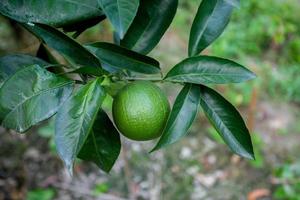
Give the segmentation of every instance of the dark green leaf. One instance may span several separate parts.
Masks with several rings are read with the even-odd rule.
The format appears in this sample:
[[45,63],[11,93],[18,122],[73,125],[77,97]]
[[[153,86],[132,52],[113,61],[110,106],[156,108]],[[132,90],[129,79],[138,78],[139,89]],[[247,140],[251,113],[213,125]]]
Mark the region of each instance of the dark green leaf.
[[245,158],[254,159],[254,155],[253,150],[251,139],[249,132],[241,116],[232,104],[231,104],[219,94],[215,91],[205,86],[201,86],[201,99],[200,103],[207,117],[223,139],[233,152]]
[[62,106],[57,114],[56,120],[55,135],[55,141],[59,155],[64,161],[70,173],[72,173],[74,161],[85,142],[89,134],[92,129],[93,124],[96,118],[98,112],[105,97],[105,93],[103,88],[102,88],[100,79],[97,79],[79,88]]
[[60,64],[59,63],[59,62],[52,54],[43,43],[41,43],[38,50],[36,55],[37,57],[42,59],[50,63],[52,63],[47,66],[47,70],[53,73],[57,74],[61,74],[65,73],[64,68],[63,70],[64,66],[66,68],[68,67]]
[[189,57],[194,56],[198,54],[207,47],[215,40],[219,37],[224,30],[228,23],[230,19],[231,14],[234,7],[233,4],[234,0],[203,0],[200,5],[195,18],[193,22],[190,34],[189,43]]
[[101,63],[102,62],[109,65],[115,68],[124,69],[133,71],[141,73],[151,74],[160,73],[159,62],[152,58],[142,55],[130,50],[120,47],[120,46],[108,43],[100,42],[99,42],[91,44],[85,46],[100,59]]
[[102,13],[103,14],[94,18],[85,20],[78,23],[71,24],[63,27],[63,31],[66,32],[82,32],[89,28],[90,28],[96,25],[105,19],[106,19],[106,16]]
[[4,56],[0,58],[0,87],[1,87],[5,80],[15,73],[18,70],[22,68],[26,67],[30,65],[36,64],[41,66],[44,67],[50,64],[40,59],[29,55],[23,54],[12,54],[10,55]]
[[156,150],[171,144],[174,143],[187,134],[188,130],[192,124],[196,116],[199,105],[200,97],[200,88],[198,85],[190,84],[186,84],[179,94],[176,99],[168,120],[165,128],[161,137],[156,145],[152,151]]
[[102,76],[103,75],[102,71],[98,68],[90,67],[83,67],[79,68],[70,72],[67,73],[76,73],[84,75],[98,76]]
[[47,48],[43,43],[41,43],[38,50],[36,55],[37,57],[42,59],[48,62],[48,63],[55,64],[59,64],[59,63],[56,59]]
[[106,172],[110,171],[119,155],[121,147],[120,137],[118,132],[109,118],[105,112],[101,110],[97,115],[93,128],[88,137],[78,156],[81,159],[94,162],[98,167]]
[[72,91],[74,82],[64,78],[58,77],[37,65],[32,65],[21,69],[7,79],[0,89],[0,120],[3,126],[12,129],[16,130],[19,132],[24,132],[32,126],[50,117],[55,114],[62,103],[68,98]]
[[175,15],[177,8],[178,4],[178,0],[141,0],[139,9],[135,18],[132,24],[128,30],[124,37],[121,41],[121,45],[125,47],[144,54],[148,54],[158,43],[165,32],[171,23]]
[[46,24],[58,27],[65,25],[72,24],[78,22],[87,20],[102,15],[102,11],[99,9],[98,0],[84,0],[86,1],[78,0],[44,0],[40,1],[32,0],[1,0],[0,7],[0,13],[4,15],[17,21],[26,23],[29,22]]
[[229,60],[221,58],[209,56],[198,56],[194,57],[188,58],[178,64],[169,71],[165,78],[166,80],[176,82],[185,82],[199,84],[212,84],[237,83],[245,81],[250,80],[256,77],[256,75],[241,65]]
[[125,0],[99,0],[99,2],[105,14],[113,25],[120,38],[123,38],[125,34],[133,20],[136,15],[139,5],[139,0],[129,0],[131,1]]
[[50,47],[56,50],[61,53],[70,60],[76,65],[82,66],[101,67],[101,65],[98,59],[92,54],[77,42],[61,32],[49,26],[40,24],[23,24],[25,27],[27,29],[34,34]]

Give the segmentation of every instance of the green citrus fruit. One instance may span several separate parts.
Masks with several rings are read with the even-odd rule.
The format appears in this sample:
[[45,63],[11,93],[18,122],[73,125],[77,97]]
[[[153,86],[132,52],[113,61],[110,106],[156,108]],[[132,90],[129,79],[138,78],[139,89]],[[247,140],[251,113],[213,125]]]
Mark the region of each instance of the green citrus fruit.
[[170,109],[169,103],[166,97],[159,87],[148,81],[136,81],[125,86],[116,96],[113,102],[113,115],[114,121],[117,127],[122,134],[126,137],[131,139],[140,141],[149,140],[159,137],[161,135],[169,115]]

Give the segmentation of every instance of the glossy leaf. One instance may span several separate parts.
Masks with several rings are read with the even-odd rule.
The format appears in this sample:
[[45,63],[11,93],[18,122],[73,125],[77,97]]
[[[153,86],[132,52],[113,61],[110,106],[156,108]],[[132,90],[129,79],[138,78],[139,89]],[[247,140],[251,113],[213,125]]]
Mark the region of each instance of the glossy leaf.
[[100,84],[101,83],[100,79],[97,79],[81,87],[64,103],[57,114],[56,118],[55,137],[55,141],[59,155],[64,161],[67,167],[72,175],[73,165],[74,161],[85,142],[89,134],[92,129],[93,124],[96,118],[98,112],[105,97],[105,93],[104,90]]
[[133,22],[124,37],[121,41],[121,45],[125,47],[133,50],[140,53],[147,54],[157,45],[160,40],[171,23],[175,15],[177,8],[178,4],[178,0],[141,0],[139,9],[135,18]]
[[165,78],[166,80],[176,82],[185,82],[199,84],[216,84],[233,83],[237,83],[245,81],[250,80],[256,77],[254,73],[250,71],[246,68],[239,64],[229,60],[217,57],[207,56],[199,56],[195,57],[188,58],[178,64],[169,71]]
[[102,11],[99,9],[98,0],[87,0],[83,1],[79,0],[44,0],[40,1],[32,0],[1,0],[0,7],[0,13],[4,15],[17,21],[26,23],[29,22],[46,24],[58,27],[65,25],[72,24],[76,22],[83,21],[102,15]]
[[118,132],[109,118],[105,112],[101,110],[97,115],[92,131],[91,131],[78,156],[81,159],[94,162],[98,167],[106,172],[110,171],[119,155],[121,147],[120,136]]
[[192,124],[196,116],[198,110],[200,98],[200,89],[199,85],[190,84],[186,84],[179,94],[176,99],[168,120],[165,128],[161,137],[156,145],[152,151],[159,149],[166,146],[174,143],[180,139],[188,133],[188,130]]
[[4,83],[0,89],[0,120],[3,126],[20,132],[24,132],[32,126],[50,117],[55,114],[62,103],[68,98],[72,91],[74,82],[64,78],[58,77],[37,65],[31,65],[19,70],[4,82]]
[[124,69],[133,71],[141,73],[150,74],[160,73],[159,62],[154,59],[124,48],[117,45],[112,44],[103,42],[96,42],[98,43],[93,43],[85,46],[92,52],[99,58],[101,62],[109,65],[115,68]]
[[204,111],[207,117],[228,146],[230,147],[233,152],[245,158],[254,159],[254,155],[253,150],[251,139],[249,132],[241,116],[232,104],[222,97],[222,96],[212,89],[205,86],[201,86],[201,99],[200,104]]
[[12,54],[10,55],[4,56],[0,58],[0,88],[7,78],[8,78],[12,75],[18,70],[22,68],[26,67],[30,65],[36,64],[41,66],[44,67],[50,64],[40,59],[29,55],[23,54]]
[[189,41],[189,57],[194,56],[198,54],[207,47],[215,40],[219,37],[224,30],[228,23],[230,19],[231,14],[234,7],[233,3],[237,1],[231,0],[203,0],[200,5],[192,25]]
[[38,24],[23,24],[26,29],[27,29],[34,34],[50,47],[56,50],[61,53],[70,60],[76,65],[82,66],[101,67],[101,65],[98,59],[92,54],[82,46],[74,40],[69,37],[68,36],[52,27],[46,25]]
[[139,0],[129,0],[131,1],[125,0],[98,0],[101,6],[101,7],[105,14],[113,25],[113,26],[121,39],[124,35],[128,29],[133,20],[136,15],[139,5]]

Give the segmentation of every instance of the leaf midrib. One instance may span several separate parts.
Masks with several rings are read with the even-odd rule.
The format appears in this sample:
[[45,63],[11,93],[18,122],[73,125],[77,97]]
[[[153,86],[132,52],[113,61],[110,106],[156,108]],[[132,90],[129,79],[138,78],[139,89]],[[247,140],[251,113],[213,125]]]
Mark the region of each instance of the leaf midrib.
[[[219,116],[217,112],[214,111],[202,96],[202,94],[200,98],[203,100],[203,101],[207,107],[218,120],[221,123],[217,123],[220,124],[224,129],[225,127],[226,132],[233,133],[229,129],[224,123]],[[240,147],[240,149],[243,149],[246,153],[251,155],[243,146],[234,136],[234,134],[226,134],[231,140],[232,141],[233,141],[236,147]],[[208,115],[210,119],[210,121],[215,121],[213,120],[212,120],[210,115]],[[225,135],[224,134],[220,134],[224,136],[225,139]],[[235,152],[237,152],[234,149],[232,150]],[[241,153],[240,151],[239,153]]]
[[205,23],[204,22],[204,26],[202,30],[196,40],[196,44],[198,44],[198,45],[196,45],[194,50],[197,50],[199,47],[198,46],[203,36],[205,32],[206,31],[211,18],[214,14],[216,9],[216,5],[217,5],[219,0],[216,0],[216,2],[212,11],[211,14],[210,13]]
[[54,87],[49,88],[45,90],[42,90],[35,94],[27,98],[26,98],[18,104],[11,110],[10,110],[8,114],[4,117],[3,122],[6,120],[7,116],[8,116],[12,113],[23,104],[29,100],[37,96],[45,93],[51,90],[57,89],[61,88],[65,86],[74,83],[71,81],[67,82],[66,82],[62,84],[58,85]]
[[[82,147],[84,143],[81,145],[80,149],[78,149],[80,136],[84,131],[82,131],[83,126],[81,126],[81,127],[78,133],[79,138],[78,136],[76,140],[75,156],[73,153],[72,158],[73,161],[74,159],[74,157],[78,154]],[[85,95],[85,96],[83,100],[84,104],[83,105],[83,111],[86,111],[87,101],[89,95]],[[80,124],[82,125],[84,121],[85,117],[83,116],[85,116],[87,112],[83,112],[85,113],[81,115]],[[87,91],[87,94],[90,94],[90,90],[94,90],[95,89],[95,85],[93,87],[89,87]],[[89,133],[90,131],[92,126],[89,126],[87,130]],[[84,140],[88,137],[88,135],[87,133]],[[95,116],[92,120],[93,122],[94,120]],[[97,80],[95,83],[92,84],[95,84],[96,84]]]
[[[173,128],[175,126],[177,119],[178,121],[178,115],[179,117],[178,113],[180,113],[181,109],[180,111],[176,113],[176,116],[174,120],[173,121],[173,122],[169,128],[168,127],[167,133],[169,133],[169,130]],[[192,87],[192,84],[190,84],[188,90],[186,94],[187,94],[182,102],[181,106],[185,104],[185,103],[188,98],[190,91]],[[171,115],[170,116],[171,118]]]
[[175,79],[178,77],[187,76],[224,76],[222,77],[227,76],[225,77],[230,76],[239,77],[243,78],[244,77],[248,77],[248,75],[231,74],[225,74],[223,73],[219,74],[221,73],[216,74],[212,73],[189,73],[191,74],[187,73],[182,73],[177,75],[171,76],[167,76],[166,79],[176,78]]

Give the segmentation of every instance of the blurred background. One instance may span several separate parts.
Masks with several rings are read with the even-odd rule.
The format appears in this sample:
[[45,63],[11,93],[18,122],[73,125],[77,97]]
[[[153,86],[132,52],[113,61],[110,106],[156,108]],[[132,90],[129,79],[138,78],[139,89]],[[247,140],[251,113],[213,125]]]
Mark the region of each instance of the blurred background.
[[[123,148],[118,160],[110,174],[103,173],[94,164],[78,161],[73,179],[69,176],[56,153],[53,137],[53,120],[48,121],[22,135],[0,128],[0,199],[57,200],[81,199],[88,200],[96,199],[103,200],[194,200],[202,199],[209,200],[250,200],[265,199],[300,200],[300,35],[300,0],[250,0],[241,2],[241,7],[235,10],[228,28],[214,44],[205,51],[206,54],[224,57],[234,60],[248,67],[259,76],[253,81],[232,85],[222,85],[214,87],[219,91],[239,109],[250,130],[255,150],[256,160],[252,161],[242,159],[232,154],[206,119],[201,109],[187,137],[167,148],[148,155],[155,142],[133,142],[123,138]],[[186,57],[188,40],[191,23],[201,0],[180,0],[180,5],[173,23],[159,44],[150,55],[159,60],[164,72]],[[39,41],[24,30],[0,16],[0,56],[16,52],[34,55],[39,45]],[[81,43],[104,40],[111,41],[112,29],[106,19],[103,23],[88,30],[78,38]],[[172,84],[164,84],[163,87],[172,103],[181,87]]]

